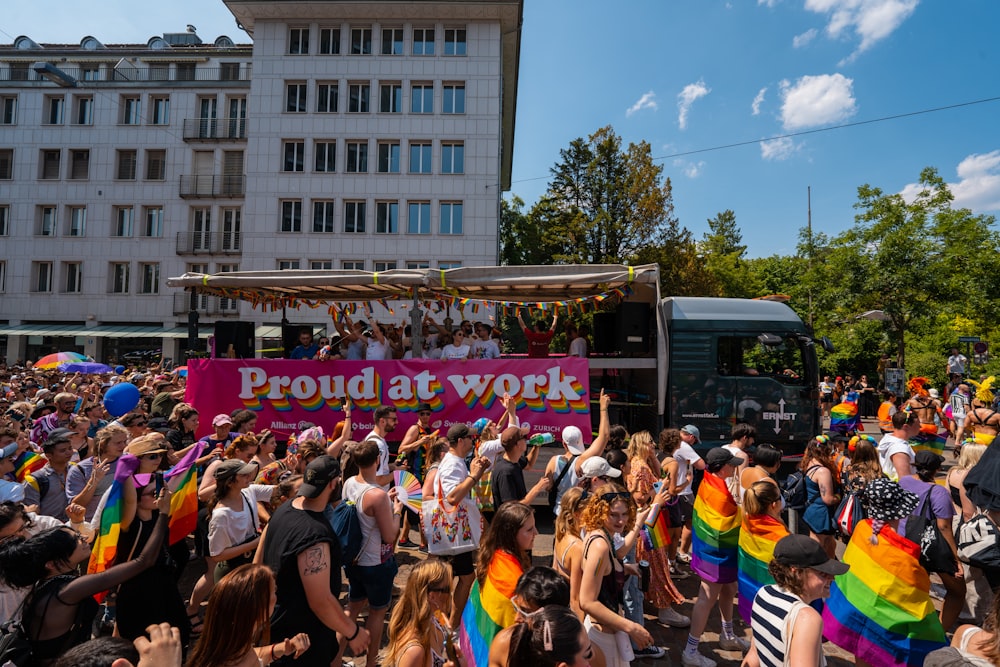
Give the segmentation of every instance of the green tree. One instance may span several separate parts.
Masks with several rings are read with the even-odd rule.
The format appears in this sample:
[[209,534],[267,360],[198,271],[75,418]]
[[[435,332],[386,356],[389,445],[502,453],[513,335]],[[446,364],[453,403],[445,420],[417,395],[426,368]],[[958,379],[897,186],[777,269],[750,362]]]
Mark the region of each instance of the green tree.
[[720,213],[714,218],[708,220],[710,231],[705,233],[699,249],[704,258],[705,267],[718,286],[718,296],[746,298],[758,296],[760,291],[750,267],[745,259],[746,247],[742,241],[742,234],[736,222],[735,214],[731,209]]

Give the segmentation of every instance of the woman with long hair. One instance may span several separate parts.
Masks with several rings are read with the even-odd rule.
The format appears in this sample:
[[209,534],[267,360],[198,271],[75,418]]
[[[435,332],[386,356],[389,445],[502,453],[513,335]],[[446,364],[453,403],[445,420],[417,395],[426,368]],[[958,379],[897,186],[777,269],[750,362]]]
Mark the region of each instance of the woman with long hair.
[[646,465],[656,480],[662,477],[660,463],[656,457],[656,443],[648,431],[641,431],[631,435],[628,446],[625,450],[634,471],[637,459]]
[[[995,596],[992,607],[981,627],[970,624],[962,625],[957,628],[949,647],[937,650],[928,655],[925,665],[943,667],[947,665],[967,665],[971,667],[994,667],[1000,664],[1000,596]],[[962,454],[969,445],[965,445]],[[938,657],[943,659],[938,661]]]
[[541,608],[527,621],[518,625],[511,640],[510,665],[531,665],[535,667],[589,667],[593,653],[591,641],[579,620],[569,608],[552,605]]
[[555,537],[552,568],[568,580],[570,593],[569,605],[582,621],[584,615],[579,603],[580,586],[583,574],[582,565],[583,539],[580,537],[582,529],[580,522],[580,515],[585,504],[583,490],[574,486],[563,495],[562,510],[555,520]]
[[265,429],[256,435],[257,450],[252,460],[258,464],[258,469],[262,470],[268,465],[276,461],[274,453],[277,447],[277,443],[275,435],[269,430]]
[[232,422],[232,431],[238,434],[244,434],[254,432],[257,421],[257,413],[250,410],[240,409],[231,414]]
[[838,491],[838,483],[839,475],[827,451],[828,436],[819,436],[808,443],[800,465],[800,470],[804,472],[807,497],[807,504],[802,516],[803,521],[809,528],[811,537],[822,545],[828,555],[833,559],[836,555],[836,527],[833,521],[833,513],[840,501],[840,495]]
[[141,411],[132,411],[121,417],[117,420],[118,424],[111,423],[114,425],[119,425],[127,429],[127,439],[130,440],[141,436],[149,432],[148,425],[149,418],[147,414]]
[[961,518],[966,521],[972,518],[978,510],[968,497],[964,487],[964,480],[969,471],[979,462],[987,448],[986,445],[969,442],[962,446],[958,459],[957,465],[950,469],[946,478],[946,482],[953,504],[961,513]]
[[761,587],[775,582],[768,570],[768,565],[772,560],[775,547],[779,540],[790,533],[781,519],[782,497],[779,487],[769,480],[759,480],[746,487],[742,509],[742,520],[739,541],[738,566],[738,609],[745,623],[751,623],[751,609],[755,596]]
[[98,431],[95,440],[96,452],[92,452],[92,456],[69,468],[66,477],[66,494],[71,503],[82,505],[86,508],[86,520],[91,520],[104,493],[112,484],[118,461],[124,450],[130,434],[125,428],[116,424],[110,424]]
[[845,490],[849,492],[859,492],[870,482],[884,476],[876,446],[866,439],[860,439],[850,444],[848,449],[850,464],[847,468]]
[[404,591],[394,608],[389,622],[388,633],[389,641],[382,664],[388,667],[461,667],[447,660],[445,643],[451,633],[446,624],[451,612],[451,590],[452,574],[450,565],[438,559],[429,559],[418,563],[410,572]]
[[205,631],[194,647],[186,663],[187,667],[261,667],[286,656],[297,658],[310,648],[309,635],[301,633],[276,643],[270,644],[270,618],[276,602],[276,588],[274,576],[266,565],[246,564],[235,569],[216,586],[209,599],[204,620]]
[[177,458],[183,455],[188,447],[197,441],[196,433],[200,422],[199,412],[192,406],[183,402],[175,405],[168,419],[168,424],[170,428],[165,435],[169,446],[168,458],[172,464],[176,462]]
[[251,463],[244,463],[236,459],[229,459],[214,470],[216,485],[213,499],[209,503],[208,510],[210,515],[208,536],[209,546],[209,560],[214,563],[213,577],[216,584],[233,569],[251,561],[260,538],[260,525],[257,505],[262,502],[269,503],[274,491],[275,486],[251,484],[258,468]]

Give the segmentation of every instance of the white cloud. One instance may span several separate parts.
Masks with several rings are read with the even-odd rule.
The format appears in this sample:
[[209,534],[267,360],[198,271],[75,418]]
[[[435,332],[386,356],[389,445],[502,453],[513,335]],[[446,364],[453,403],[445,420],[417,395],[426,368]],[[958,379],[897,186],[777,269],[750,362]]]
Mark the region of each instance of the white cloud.
[[793,84],[784,79],[779,85],[782,99],[781,117],[785,130],[794,130],[824,125],[844,120],[854,115],[858,109],[853,93],[853,80],[838,73],[829,75],[803,76]]
[[698,82],[686,85],[678,96],[678,125],[681,130],[686,129],[687,121],[687,117],[692,104],[697,100],[709,94],[712,90],[707,87],[703,80],[699,80]]
[[760,6],[767,6],[768,8],[772,8],[777,5],[778,0],[758,0],[757,4]]
[[816,28],[812,28],[798,35],[793,38],[793,48],[801,48],[805,46],[813,40],[817,36],[818,32]]
[[861,40],[858,48],[848,60],[852,59],[895,31],[915,10],[920,0],[806,0],[805,9],[830,16],[825,30],[831,38],[839,38],[852,33]]
[[658,104],[655,99],[655,93],[652,91],[648,91],[641,96],[631,107],[626,110],[626,116],[629,117],[640,110],[647,109],[658,110]]
[[[947,184],[954,197],[953,207],[958,208],[968,208],[975,212],[985,212],[1000,211],[1000,149],[984,154],[972,154],[963,159],[955,169],[960,181]],[[912,202],[924,187],[919,184],[907,184],[900,193],[907,201]]]
[[784,137],[760,142],[761,155],[762,159],[767,160],[782,161],[787,159],[800,149],[801,144],[796,144],[791,137]]
[[687,177],[691,179],[697,178],[701,173],[706,164],[704,161],[690,162],[678,158],[673,161],[673,165],[677,168]]
[[767,90],[767,87],[762,87],[755,97],[752,103],[752,115],[757,116],[760,112],[760,108],[765,98],[765,94]]

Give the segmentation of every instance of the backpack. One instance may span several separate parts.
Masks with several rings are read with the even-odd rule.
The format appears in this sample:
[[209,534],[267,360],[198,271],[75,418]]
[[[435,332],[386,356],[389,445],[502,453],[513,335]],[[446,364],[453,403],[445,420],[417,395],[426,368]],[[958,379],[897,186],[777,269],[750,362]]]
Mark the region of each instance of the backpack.
[[[50,481],[47,475],[38,477],[29,474],[27,477],[34,482],[34,484],[37,488],[39,496],[39,504],[46,496],[50,487]],[[0,665],[4,664],[1,661]]]
[[782,487],[781,493],[784,498],[787,508],[799,511],[803,511],[807,504],[806,477],[803,471],[795,471],[787,477]]
[[19,620],[11,620],[0,626],[0,665],[12,665],[16,667],[25,667],[31,663],[32,655],[32,648],[26,632]]
[[[364,547],[364,538],[356,504],[345,499],[334,508],[330,517],[330,523],[340,543],[342,563],[344,566],[356,564]],[[359,501],[368,490],[373,487],[368,487],[359,497]]]

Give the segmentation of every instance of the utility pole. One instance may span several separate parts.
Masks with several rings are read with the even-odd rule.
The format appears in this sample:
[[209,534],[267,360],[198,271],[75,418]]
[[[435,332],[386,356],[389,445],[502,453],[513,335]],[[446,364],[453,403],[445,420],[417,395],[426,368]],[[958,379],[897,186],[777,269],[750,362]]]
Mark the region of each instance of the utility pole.
[[[807,217],[808,253],[807,260],[811,266],[813,258],[813,240],[811,220],[811,186],[807,186]],[[808,323],[811,331],[813,326],[813,312],[811,286],[808,290]]]

